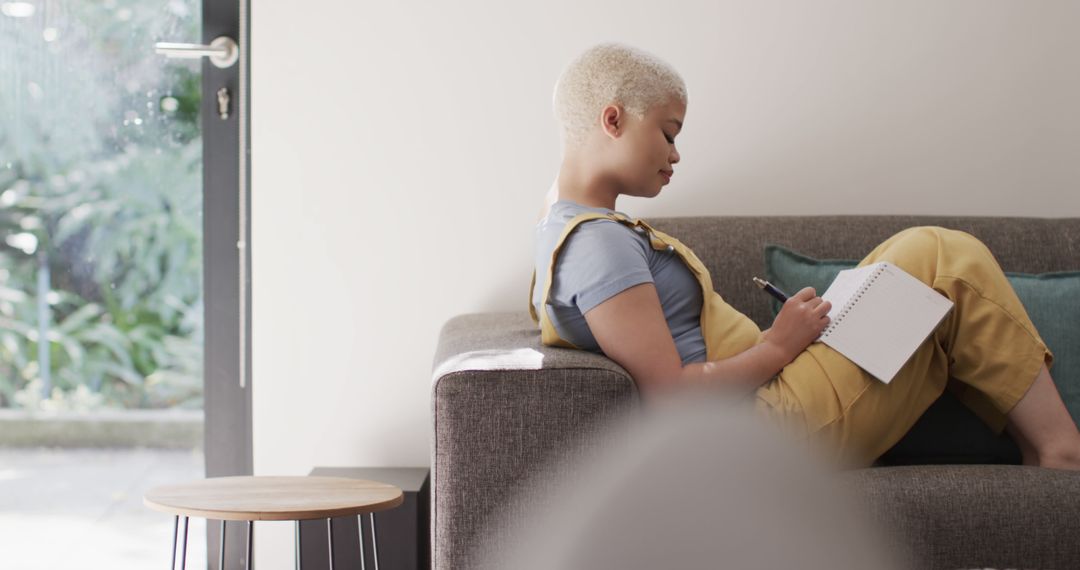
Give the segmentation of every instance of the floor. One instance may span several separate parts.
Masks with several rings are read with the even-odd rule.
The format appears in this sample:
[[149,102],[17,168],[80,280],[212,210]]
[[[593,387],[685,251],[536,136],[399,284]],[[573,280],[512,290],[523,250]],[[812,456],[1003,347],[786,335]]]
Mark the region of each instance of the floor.
[[[173,516],[146,508],[142,503],[143,493],[154,486],[202,478],[204,472],[202,450],[0,448],[0,532],[4,570],[53,570],[63,568],[106,569],[114,570],[168,568],[172,554]],[[206,568],[205,520],[192,518],[186,567],[195,569]]]

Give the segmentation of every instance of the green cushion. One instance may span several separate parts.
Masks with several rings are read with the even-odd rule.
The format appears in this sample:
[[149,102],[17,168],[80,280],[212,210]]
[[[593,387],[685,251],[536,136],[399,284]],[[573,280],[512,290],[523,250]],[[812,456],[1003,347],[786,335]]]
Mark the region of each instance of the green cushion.
[[[1080,419],[1080,301],[1080,270],[1036,275],[1008,271],[1006,275],[1043,339],[1056,357],[1051,374],[1074,421]],[[996,436],[973,414],[948,392],[924,414],[908,435],[881,459],[886,464],[914,463],[1019,463],[1019,451],[1007,435]],[[856,266],[859,260],[839,259],[816,259],[771,243],[765,247],[765,274],[768,281],[789,295],[806,286],[814,287],[818,295],[824,292],[839,271]],[[778,314],[781,304],[772,299],[773,314]]]

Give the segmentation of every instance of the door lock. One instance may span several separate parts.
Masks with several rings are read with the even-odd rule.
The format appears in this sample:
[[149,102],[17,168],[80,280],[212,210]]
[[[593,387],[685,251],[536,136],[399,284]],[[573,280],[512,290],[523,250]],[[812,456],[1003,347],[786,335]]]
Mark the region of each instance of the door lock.
[[229,116],[229,111],[230,95],[228,89],[225,87],[221,87],[217,92],[218,112],[222,120],[227,120]]

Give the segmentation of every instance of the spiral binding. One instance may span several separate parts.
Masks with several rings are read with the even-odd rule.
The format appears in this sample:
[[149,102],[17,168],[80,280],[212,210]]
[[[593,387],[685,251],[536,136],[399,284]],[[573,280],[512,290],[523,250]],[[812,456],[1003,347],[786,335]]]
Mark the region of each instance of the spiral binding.
[[855,306],[869,288],[885,270],[887,266],[883,265],[875,269],[843,307],[837,315],[823,331],[821,335],[822,338],[827,337],[843,320],[846,316]]

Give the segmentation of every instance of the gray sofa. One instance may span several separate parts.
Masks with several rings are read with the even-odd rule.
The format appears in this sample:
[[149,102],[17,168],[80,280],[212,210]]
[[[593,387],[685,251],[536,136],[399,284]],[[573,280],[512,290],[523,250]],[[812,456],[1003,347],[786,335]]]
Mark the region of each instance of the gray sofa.
[[[464,314],[448,321],[442,329],[434,362],[432,394],[433,434],[431,441],[431,542],[433,567],[438,570],[469,568],[476,548],[499,543],[500,529],[484,529],[495,513],[504,507],[533,473],[572,447],[582,432],[638,403],[634,383],[624,369],[602,355],[543,346],[526,310],[524,289],[521,312]],[[845,472],[855,493],[864,498],[876,516],[914,551],[921,568],[1080,568],[1080,475],[1070,472],[1021,466],[1017,449],[1007,436],[996,437],[947,391],[901,442],[870,468]],[[651,225],[680,239],[694,250],[712,273],[714,285],[727,301],[765,328],[772,322],[768,296],[749,285],[752,275],[763,275],[763,247],[768,243],[781,244],[814,257],[859,259],[894,232],[914,225],[937,225],[967,231],[984,241],[1006,271],[1034,273],[1080,269],[1080,218],[1056,219],[1001,217],[880,216],[714,217],[650,218]]]

